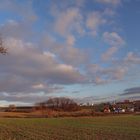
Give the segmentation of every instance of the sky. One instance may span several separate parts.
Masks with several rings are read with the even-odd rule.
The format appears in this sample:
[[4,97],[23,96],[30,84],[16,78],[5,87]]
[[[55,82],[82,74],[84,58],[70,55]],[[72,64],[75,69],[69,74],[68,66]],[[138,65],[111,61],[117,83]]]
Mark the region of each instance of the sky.
[[0,0],[0,34],[3,41],[3,45],[8,49],[8,55],[0,55],[0,105],[16,104],[17,105],[27,105],[46,100],[51,97],[59,97],[63,96],[72,98],[82,102],[90,102],[94,103],[99,102],[126,99],[140,99],[140,27],[140,0],[60,0]]

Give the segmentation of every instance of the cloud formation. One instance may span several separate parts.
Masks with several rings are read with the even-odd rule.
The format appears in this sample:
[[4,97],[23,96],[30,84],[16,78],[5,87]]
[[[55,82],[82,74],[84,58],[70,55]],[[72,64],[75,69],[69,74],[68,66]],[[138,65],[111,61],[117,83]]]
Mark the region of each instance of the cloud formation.
[[103,38],[105,42],[109,44],[110,46],[114,46],[118,47],[124,45],[125,43],[125,42],[119,34],[115,32],[104,32],[103,34]]
[[106,21],[102,15],[102,13],[98,12],[93,12],[89,14],[86,21],[86,25],[89,30],[90,30],[90,34],[94,36],[96,36],[98,31],[98,29],[100,26],[105,24],[106,22]]
[[[74,94],[71,87],[74,85],[85,86],[91,84],[95,86],[123,80],[131,74],[128,72],[134,73],[133,69],[137,67],[138,69],[140,62],[140,58],[139,54],[134,53],[133,48],[129,53],[127,49],[121,54],[119,50],[124,49],[127,44],[121,31],[116,29],[121,28],[118,23],[118,7],[122,4],[121,0],[96,0],[92,1],[82,0],[72,0],[68,1],[64,0],[60,1],[56,0],[50,1],[23,1],[25,2],[18,1],[2,0],[0,6],[0,11],[3,16],[0,16],[0,32],[2,35],[4,40],[4,44],[8,49],[8,55],[4,56],[0,56],[0,100],[11,101],[32,102],[37,100],[41,100],[51,94],[63,95],[65,90],[69,85],[69,90],[67,94]],[[75,89],[80,93],[81,89]],[[112,59],[116,57],[117,60]]]
[[120,48],[121,46],[125,45],[125,42],[120,35],[117,34],[119,33],[113,32],[104,32],[103,35],[103,39],[105,42],[106,43],[110,46],[111,46],[106,52],[102,54],[102,60],[106,60],[105,61],[110,59]]
[[[33,87],[35,85],[45,85],[39,88],[38,86],[38,90],[43,91],[41,90],[47,88],[46,84],[51,84],[49,83],[58,84],[69,84],[80,83],[84,81],[84,76],[77,70],[72,66],[70,65],[65,64],[61,64],[55,59],[54,55],[48,52],[42,52],[38,49],[33,46],[33,44],[24,42],[13,38],[10,38],[6,40],[6,45],[9,51],[9,53],[6,57],[0,56],[1,58],[0,64],[2,68],[1,71],[1,77],[4,79],[0,81],[1,82],[0,86],[1,86],[0,90],[3,92],[7,91],[10,92],[16,92],[19,88],[21,91],[19,92],[25,92],[25,89],[30,91]],[[36,89],[34,88],[33,92]],[[46,86],[45,88],[43,87]]]
[[111,67],[106,68],[99,66],[101,65],[95,64],[91,64],[93,65],[89,65],[88,68],[88,73],[92,82],[98,84],[104,84],[108,83],[112,81],[116,81],[121,80],[124,78],[127,73],[128,70],[127,67],[123,66],[118,66],[118,65]]
[[125,58],[124,57],[124,62],[127,64],[132,64],[132,65],[136,64],[140,64],[140,56],[137,54],[133,52],[128,52]]
[[123,91],[125,92],[120,95],[125,95],[125,96],[129,95],[140,94],[140,87],[132,87],[134,88],[129,88]]
[[74,32],[72,31],[79,33],[80,35],[83,31],[82,30],[81,23],[82,25],[82,17],[80,13],[78,8],[70,8],[65,11],[61,12],[57,15],[56,16],[55,26],[54,26],[56,31],[61,35],[63,36],[71,34],[71,32]]

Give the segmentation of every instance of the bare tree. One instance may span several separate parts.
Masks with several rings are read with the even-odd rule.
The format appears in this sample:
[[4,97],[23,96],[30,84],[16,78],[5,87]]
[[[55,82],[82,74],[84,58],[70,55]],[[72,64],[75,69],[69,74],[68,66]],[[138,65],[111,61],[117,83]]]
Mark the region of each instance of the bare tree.
[[7,55],[7,50],[3,45],[3,41],[1,36],[0,39],[0,53],[5,55],[6,53]]
[[52,98],[47,101],[46,100],[46,105],[49,109],[50,108],[57,110],[61,110],[68,111],[78,110],[78,106],[76,102],[75,102],[71,99],[63,97],[58,97],[60,98],[55,97],[57,98]]

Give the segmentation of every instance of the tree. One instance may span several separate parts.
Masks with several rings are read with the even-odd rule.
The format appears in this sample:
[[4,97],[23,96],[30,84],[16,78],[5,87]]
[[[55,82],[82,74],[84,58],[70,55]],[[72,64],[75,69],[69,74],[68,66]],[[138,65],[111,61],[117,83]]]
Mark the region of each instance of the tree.
[[7,50],[3,45],[3,41],[1,37],[0,38],[0,53],[5,55],[6,53],[7,55]]
[[78,106],[76,102],[75,102],[71,99],[63,97],[59,97],[59,99],[57,96],[56,98],[52,98],[46,101],[46,106],[49,108],[51,108],[55,110],[59,110],[70,111],[78,110]]
[[103,103],[101,103],[94,106],[96,112],[103,112],[104,110],[105,104]]
[[46,101],[39,103],[36,104],[37,107],[40,111],[41,109],[43,113],[45,111],[43,110],[51,109],[59,111],[74,111],[79,110],[79,107],[76,102],[75,102],[71,99],[63,97],[54,97],[56,98],[51,98]]

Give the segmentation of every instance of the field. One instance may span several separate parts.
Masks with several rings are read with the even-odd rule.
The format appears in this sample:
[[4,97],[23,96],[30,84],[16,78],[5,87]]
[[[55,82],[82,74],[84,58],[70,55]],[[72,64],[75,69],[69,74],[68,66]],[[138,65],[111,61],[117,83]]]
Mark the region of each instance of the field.
[[35,119],[29,118],[0,118],[0,140],[138,140],[140,137],[140,116],[136,115],[126,115],[124,116],[116,116],[96,117],[74,118],[33,118]]

